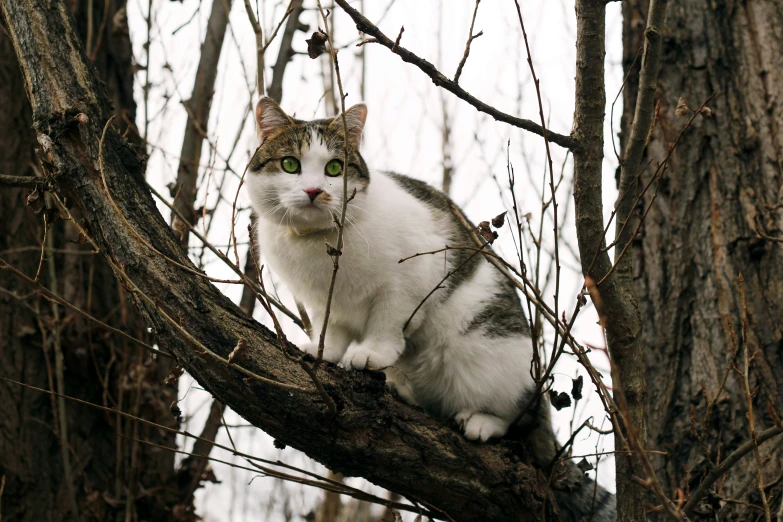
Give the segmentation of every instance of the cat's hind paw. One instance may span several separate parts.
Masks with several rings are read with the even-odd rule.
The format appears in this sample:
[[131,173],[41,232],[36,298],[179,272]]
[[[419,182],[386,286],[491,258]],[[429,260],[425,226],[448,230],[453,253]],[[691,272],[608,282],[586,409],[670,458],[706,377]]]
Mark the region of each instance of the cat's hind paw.
[[412,387],[409,380],[402,371],[394,367],[390,367],[384,370],[386,377],[386,388],[406,403],[413,406],[420,406],[414,395]]
[[470,440],[479,440],[484,443],[491,438],[498,437],[502,437],[507,431],[509,427],[509,422],[501,418],[494,415],[483,413],[464,410],[456,414],[455,419],[462,429],[466,438]]

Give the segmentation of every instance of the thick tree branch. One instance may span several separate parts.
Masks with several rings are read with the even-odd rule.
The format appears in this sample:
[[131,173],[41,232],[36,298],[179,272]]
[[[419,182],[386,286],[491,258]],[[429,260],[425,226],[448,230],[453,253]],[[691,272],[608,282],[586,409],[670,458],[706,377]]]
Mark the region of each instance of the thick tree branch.
[[[611,270],[612,264],[606,251],[603,221],[602,184],[603,137],[606,100],[604,70],[605,48],[605,0],[577,0],[576,87],[574,136],[580,144],[580,149],[574,151],[574,193],[577,236],[583,272],[586,278],[599,282]],[[644,427],[643,410],[635,407],[644,401],[644,372],[629,374],[624,371],[624,354],[638,353],[641,324],[637,303],[630,284],[621,285],[614,275],[604,282],[595,294],[591,291],[596,308],[606,327],[607,339],[614,362],[618,367],[619,382],[613,384],[616,389],[621,386],[630,411],[624,412],[627,422],[636,429],[638,439],[644,442]],[[631,454],[616,457],[618,520],[631,522],[645,519],[645,490],[634,478],[635,468]]]
[[[541,510],[546,488],[544,475],[514,457],[522,448],[513,441],[481,445],[469,443],[454,428],[398,401],[385,392],[382,375],[369,372],[347,372],[332,365],[323,366],[319,378],[339,406],[335,417],[327,417],[321,396],[288,391],[265,380],[249,379],[230,365],[217,364],[205,348],[225,359],[242,339],[246,347],[237,364],[251,372],[291,386],[312,389],[310,377],[281,349],[274,334],[245,315],[204,278],[170,263],[144,246],[146,242],[182,265],[193,266],[159,213],[144,182],[141,159],[111,126],[101,141],[102,130],[111,113],[109,104],[73,30],[71,17],[64,3],[58,0],[0,0],[32,103],[34,125],[45,156],[47,175],[84,217],[84,227],[119,278],[127,284],[128,294],[145,316],[160,345],[171,352],[190,373],[219,400],[285,444],[298,448],[335,471],[360,476],[462,520],[533,520]],[[81,113],[88,117],[83,125],[73,121],[73,115]],[[112,203],[102,183],[103,176],[117,206]]]
[[[622,392],[626,427],[634,431],[632,439],[642,444],[645,440],[644,407],[646,383],[644,358],[640,341],[642,324],[630,272],[631,259],[628,255],[620,261],[625,264],[612,274],[612,264],[606,251],[602,212],[602,192],[603,126],[605,111],[604,68],[605,42],[605,0],[577,0],[577,65],[575,119],[575,136],[582,148],[574,152],[574,190],[577,233],[583,270],[586,277],[602,283],[597,290],[600,300],[594,303],[606,326],[608,346],[617,370],[614,388]],[[633,209],[636,193],[627,189],[636,179],[648,133],[652,122],[654,93],[661,52],[662,25],[666,4],[666,0],[653,0],[650,5],[645,48],[632,136],[622,161],[622,179],[620,193],[624,196],[618,203],[618,257],[631,236],[635,227],[621,227]],[[619,521],[644,520],[646,491],[641,484],[633,479],[635,468],[632,456],[616,458],[618,513]]]
[[[533,121],[520,118],[504,113],[474,97],[459,86],[456,82],[449,79],[439,71],[429,62],[419,57],[394,41],[390,39],[378,28],[345,0],[335,0],[336,4],[340,6],[354,21],[358,30],[373,37],[376,42],[386,47],[399,56],[403,61],[413,64],[430,77],[434,84],[450,92],[471,105],[481,112],[488,114],[497,120],[528,131],[540,136],[544,136],[544,129]],[[575,137],[558,134],[547,130],[548,139],[553,143],[574,150],[580,145]]]
[[633,123],[628,141],[620,164],[621,170],[619,193],[626,195],[616,203],[617,221],[615,242],[620,248],[615,248],[615,262],[619,264],[617,268],[619,278],[631,280],[632,256],[620,257],[623,247],[633,239],[635,227],[626,225],[626,221],[631,218],[640,188],[640,179],[638,175],[642,165],[642,158],[654,118],[655,96],[662,52],[663,28],[667,3],[668,0],[651,0],[649,7],[647,27],[645,31],[645,40]]

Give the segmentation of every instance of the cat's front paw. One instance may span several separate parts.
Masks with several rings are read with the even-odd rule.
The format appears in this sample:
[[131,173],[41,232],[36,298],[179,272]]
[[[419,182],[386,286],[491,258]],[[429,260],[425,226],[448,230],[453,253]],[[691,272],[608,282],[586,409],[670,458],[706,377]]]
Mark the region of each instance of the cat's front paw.
[[349,369],[364,370],[366,369],[379,370],[392,366],[398,358],[400,353],[395,346],[391,346],[387,343],[382,342],[373,344],[362,342],[351,346],[347,351],[342,359],[341,364],[344,368]]
[[509,426],[509,422],[496,416],[489,414],[469,411],[465,410],[458,413],[455,417],[455,419],[463,430],[465,437],[470,440],[479,440],[484,443],[491,438],[496,437],[502,437],[507,431]]
[[[323,360],[328,362],[337,363],[341,360],[344,350],[327,344],[325,344],[323,354]],[[318,342],[308,342],[300,345],[300,349],[316,358],[318,353]]]

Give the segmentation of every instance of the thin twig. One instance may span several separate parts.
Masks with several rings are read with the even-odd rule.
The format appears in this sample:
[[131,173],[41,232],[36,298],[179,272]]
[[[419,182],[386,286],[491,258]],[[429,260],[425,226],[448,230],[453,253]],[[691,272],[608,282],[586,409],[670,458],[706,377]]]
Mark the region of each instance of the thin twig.
[[33,176],[17,176],[0,174],[0,187],[27,187],[32,188],[45,185],[46,181],[44,178]]
[[127,219],[124,214],[115,201],[109,190],[103,166],[103,146],[107,130],[111,122],[115,117],[113,114],[107,121],[104,127],[101,140],[99,144],[99,169],[104,189],[109,200],[120,218],[129,230],[144,246],[170,263],[188,272],[213,282],[233,284],[242,284],[242,280],[229,280],[214,278],[187,266],[165,255],[153,246],[137,232]]
[[461,60],[458,65],[458,67],[454,76],[454,83],[457,84],[461,75],[469,55],[471,45],[473,40],[483,35],[483,30],[474,35],[473,30],[478,8],[481,0],[476,0],[475,8],[473,12],[472,19],[464,52]]
[[264,77],[264,50],[263,31],[261,26],[253,11],[250,0],[244,0],[244,5],[255,36],[256,42],[257,68],[257,92],[261,95],[265,94]]
[[757,468],[757,485],[762,501],[764,512],[765,522],[771,522],[771,516],[769,504],[764,488],[763,472],[763,468],[758,445],[755,422],[752,394],[750,386],[750,380],[749,373],[751,360],[756,354],[750,354],[747,332],[748,323],[744,279],[741,273],[737,277],[740,296],[742,323],[743,363],[742,374],[745,394],[748,406],[748,410],[747,417],[751,440],[753,444],[753,452]]
[[[182,221],[201,242],[240,277],[245,285],[251,287],[258,296],[262,296],[292,320],[298,327],[303,328],[301,320],[290,310],[279,301],[265,293],[258,284],[247,277],[247,275],[222,252],[209,242],[192,224],[187,221],[183,215],[177,214]],[[150,185],[146,184],[148,188],[155,197],[165,205],[173,212],[178,213],[178,210]]]
[[708,474],[691,494],[690,498],[683,508],[683,512],[687,515],[690,515],[698,505],[699,501],[709,492],[711,486],[727,472],[743,457],[765,442],[783,434],[783,429],[777,426],[773,426],[757,434],[755,440],[748,440],[736,449]]
[[[308,394],[316,394],[317,390],[307,389],[266,378],[236,364],[232,364],[226,359],[206,347],[191,334],[176,320],[167,313],[160,302],[149,297],[128,277],[124,270],[111,261],[105,254],[104,259],[109,263],[115,274],[123,280],[131,292],[135,292],[137,296],[141,298],[173,327],[183,339],[192,345],[199,354],[206,355],[224,365],[232,368],[255,380],[290,391]],[[51,194],[61,210],[97,252],[101,252],[100,248],[83,227],[74,219],[65,205],[56,194]]]
[[[421,513],[420,509],[410,505],[386,500],[345,484],[334,481],[310,471],[279,461],[273,461],[241,452],[234,447],[229,447],[209,439],[147,420],[124,411],[96,404],[67,395],[61,397],[67,400],[129,419],[165,431],[216,447],[246,460],[257,469],[241,468],[251,471],[262,471],[272,476],[286,480],[292,479],[296,482],[322,489],[332,490],[362,500],[417,513]],[[26,388],[60,398],[60,394],[11,379],[0,375],[0,379]],[[311,481],[262,466],[257,465],[255,461],[284,468],[314,478],[317,482]],[[236,467],[235,464],[213,458],[203,454],[196,454],[184,452],[163,446],[158,446],[164,449],[177,451],[183,454],[215,461]],[[136,442],[153,444],[141,439]],[[425,515],[435,515],[425,511]],[[232,445],[233,441],[229,435]]]
[[[80,519],[70,455],[71,450],[68,440],[68,419],[64,399],[58,397],[57,404],[57,411],[59,438],[61,443],[61,452],[64,475],[73,517],[76,521]],[[55,371],[57,391],[60,395],[65,395],[65,370],[64,355],[61,342],[61,329],[59,307],[57,303],[52,301],[51,341],[55,359]],[[52,292],[56,292],[57,286],[57,278],[55,258],[51,255],[48,259],[48,284]],[[53,248],[53,235],[48,235],[45,239],[49,248]],[[47,206],[51,205],[51,198],[47,195]]]
[[[556,190],[554,179],[553,163],[551,154],[549,133],[546,126],[540,89],[540,82],[536,75],[534,68],[526,31],[524,25],[520,6],[518,0],[514,0],[525,45],[527,54],[527,59],[536,90],[542,131],[544,139],[549,169],[550,180],[551,200],[553,212],[554,252],[555,269],[556,273],[555,280],[554,311],[554,316],[558,317],[560,274],[559,242],[558,235],[559,231],[558,222],[558,210],[556,198]],[[554,346],[558,345],[558,332],[556,328],[554,335]]]
[[[338,228],[337,249],[340,254],[333,256],[333,268],[322,327],[319,338],[316,362],[316,369],[323,356],[324,346],[336,278],[339,267],[339,259],[343,251],[343,238],[348,200],[348,191],[347,172],[343,172],[343,198],[340,219],[337,223]],[[330,61],[336,75],[340,95],[341,113],[344,135],[344,152],[343,165],[348,166],[348,131],[345,113],[345,97],[339,68],[339,64],[329,28],[326,15],[319,0],[317,0],[317,6],[324,24],[329,46]]]
[[38,293],[51,302],[58,303],[62,305],[104,329],[126,339],[156,355],[166,358],[174,358],[172,355],[157,349],[142,341],[118,329],[112,327],[74,305],[47,288],[39,282],[30,278],[23,273],[12,266],[2,259],[0,259],[0,270],[8,270],[29,284],[35,286]]
[[[683,126],[676,139],[669,147],[666,157],[658,165],[652,176],[640,193],[634,198],[633,207],[642,199],[654,181],[660,179],[668,165],[669,160],[684,134],[690,127],[695,119],[713,98],[716,92],[707,97],[698,110],[694,111],[688,122]],[[658,185],[656,185],[654,195],[637,225],[635,232],[630,236],[620,252],[616,254],[614,263],[608,271],[596,285],[600,287],[617,268],[642,226],[648,213],[651,209],[657,193]],[[632,184],[628,185],[618,199],[618,204],[611,214],[604,231],[605,235],[613,219],[619,210],[619,205],[630,192]],[[623,232],[631,219],[626,219],[616,236],[615,242],[605,248],[605,252],[612,246],[620,244],[621,238],[625,236]],[[635,179],[639,179],[649,163],[640,169]],[[593,259],[594,263],[601,249],[599,249]]]
[[[477,249],[457,267],[447,273],[425,297],[420,302],[413,311],[403,326],[403,331],[404,333],[415,315],[428,299],[438,290],[445,288],[446,287],[441,286],[446,280],[465,266],[481,251],[481,249]],[[487,242],[485,246],[490,245]]]

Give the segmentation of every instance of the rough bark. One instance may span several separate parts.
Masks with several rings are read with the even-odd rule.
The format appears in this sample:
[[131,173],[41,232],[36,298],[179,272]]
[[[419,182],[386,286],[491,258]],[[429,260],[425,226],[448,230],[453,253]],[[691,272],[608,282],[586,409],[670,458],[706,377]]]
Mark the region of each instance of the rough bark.
[[[173,446],[174,437],[92,409],[67,403],[65,408],[70,461],[71,493],[63,464],[58,402],[50,396],[0,380],[0,475],[6,479],[2,499],[2,518],[7,521],[76,521],[71,500],[74,496],[81,520],[102,520],[131,513],[146,520],[172,520],[171,509],[180,498],[155,490],[126,506],[126,496],[139,494],[138,487],[176,486],[173,454],[131,444],[126,437],[134,436]],[[174,425],[167,405],[176,398],[176,389],[162,384],[167,364],[153,359],[122,339],[104,331],[62,306],[58,311],[59,321],[54,322],[52,304],[33,292],[33,288],[7,271],[0,271],[0,372],[2,376],[47,389],[57,390],[56,355],[52,340],[56,329],[65,365],[62,376],[64,392],[86,401],[116,407],[164,424]],[[56,220],[47,233],[58,252],[47,254],[41,273],[41,283],[93,315],[139,339],[151,340],[140,315],[133,309],[107,265],[86,246],[68,242],[79,237],[70,224]],[[5,23],[0,34],[0,173],[35,177],[40,164],[34,152],[35,136],[31,106],[26,100],[24,79]],[[94,2],[91,42],[95,67],[116,109],[118,130],[122,133],[135,118],[132,83],[130,42],[124,18],[115,15],[125,7],[123,1],[112,1],[104,14],[105,2]],[[33,277],[38,269],[44,220],[25,204],[30,188],[1,188],[0,193],[0,258]],[[69,3],[78,31],[75,41],[87,41],[87,1]],[[48,258],[54,259],[56,279],[49,279]]]
[[[747,309],[747,342],[751,354],[756,353],[750,367],[750,389],[758,388],[753,401],[757,432],[774,425],[767,405],[783,413],[783,244],[761,236],[783,237],[783,138],[780,127],[783,120],[783,11],[777,1],[725,1],[685,0],[670,4],[663,36],[663,58],[656,96],[659,107],[657,123],[644,159],[654,161],[641,180],[646,183],[689,117],[674,114],[680,97],[695,109],[713,92],[718,93],[710,103],[711,117],[698,116],[676,149],[661,180],[638,207],[653,205],[634,246],[636,288],[641,305],[648,373],[648,447],[666,451],[668,456],[655,458],[657,473],[666,491],[692,491],[715,464],[751,437],[746,414],[748,403],[741,375],[732,370],[709,418],[705,421],[708,401],[716,398],[733,352],[732,328],[739,342],[739,367],[742,359],[742,303],[736,277],[743,275]],[[760,507],[762,501],[755,482],[756,462],[751,452],[728,473],[718,495],[706,496],[691,517],[714,519],[714,512],[725,506],[723,515],[735,520],[757,519],[759,509],[722,503],[719,498],[739,498]],[[624,27],[624,65],[627,72],[643,40],[646,0],[623,1]],[[764,471],[767,496],[773,494],[772,514],[780,509],[781,485],[777,482],[783,469],[780,454],[774,454]],[[624,93],[623,139],[628,136],[636,94],[634,73]],[[773,448],[780,440],[774,439],[766,444]]]
[[[84,227],[153,330],[160,345],[174,354],[185,368],[220,401],[282,442],[301,450],[339,473],[361,476],[412,499],[420,500],[458,520],[535,520],[541,515],[547,480],[541,472],[523,462],[528,456],[522,444],[510,440],[480,445],[466,441],[456,429],[398,401],[385,391],[382,376],[371,372],[348,372],[326,364],[318,374],[326,391],[337,404],[337,415],[330,417],[322,399],[297,361],[286,356],[273,334],[244,314],[204,278],[178,267],[151,250],[149,245],[182,265],[193,267],[158,211],[144,182],[142,159],[109,127],[101,147],[101,136],[110,112],[102,87],[86,62],[61,3],[54,0],[4,0],[0,1],[25,77],[25,87],[33,107],[33,122],[40,142],[46,144],[47,173],[84,219]],[[245,352],[231,367],[215,357],[226,358],[240,340],[245,340]],[[84,125],[73,125],[72,116],[83,112],[90,120]],[[104,176],[113,200],[102,186]],[[307,391],[294,391],[291,385]],[[269,381],[285,383],[287,388]]]

